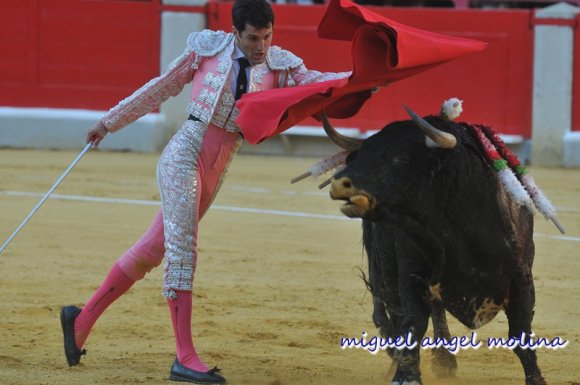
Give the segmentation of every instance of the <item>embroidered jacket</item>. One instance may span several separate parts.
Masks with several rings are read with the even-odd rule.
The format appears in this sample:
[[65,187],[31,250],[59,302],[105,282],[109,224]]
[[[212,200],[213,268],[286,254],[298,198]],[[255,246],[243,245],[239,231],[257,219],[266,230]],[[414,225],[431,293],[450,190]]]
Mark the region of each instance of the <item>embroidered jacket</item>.
[[[232,54],[234,49],[235,39],[233,34],[220,31],[205,30],[190,34],[185,51],[169,65],[162,75],[153,79],[116,105],[101,120],[110,132],[115,132],[157,108],[170,97],[179,94],[185,85],[192,82],[192,92],[187,111],[206,123],[211,123],[231,131],[239,131],[234,119],[239,115],[231,89],[230,74],[233,63]],[[300,58],[288,51],[276,46],[270,46],[266,61],[251,68],[248,87],[248,93],[279,87],[287,87],[325,81],[349,76],[351,72],[327,73],[307,69]]]

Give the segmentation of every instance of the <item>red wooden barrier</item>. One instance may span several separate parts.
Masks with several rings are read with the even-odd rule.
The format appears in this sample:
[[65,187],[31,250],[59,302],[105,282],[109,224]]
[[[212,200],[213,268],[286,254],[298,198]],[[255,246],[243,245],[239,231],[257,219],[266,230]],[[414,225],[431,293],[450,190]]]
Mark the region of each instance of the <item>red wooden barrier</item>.
[[[50,107],[106,109],[159,73],[160,11],[168,7],[160,5],[160,0],[126,1],[115,0],[4,0],[0,23],[0,105],[22,107]],[[400,105],[407,104],[422,114],[435,113],[443,99],[456,96],[464,100],[464,120],[488,123],[503,133],[530,136],[531,116],[533,32],[530,26],[530,10],[464,10],[381,7],[374,10],[400,22],[428,30],[489,41],[489,47],[483,53],[460,59],[383,89],[353,118],[335,122],[340,126],[366,130],[379,128],[389,121],[406,118]],[[275,5],[276,21],[274,43],[291,50],[303,58],[309,67],[327,71],[338,71],[352,68],[348,43],[316,39],[316,27],[324,11],[324,6]],[[209,28],[231,30],[231,2],[209,4],[208,15]],[[575,127],[580,127],[579,118],[575,113]],[[580,64],[575,63],[576,73],[580,73]],[[575,96],[580,92],[575,82]],[[302,124],[316,124],[312,119]],[[181,6],[180,11],[191,11]]]
[[107,109],[148,80],[159,73],[160,22],[158,1],[54,0],[4,0],[0,16],[0,105],[21,107],[50,107]]
[[580,131],[580,13],[576,17],[576,21],[574,33],[574,48],[573,77],[573,91],[572,114],[572,131]]
[[[407,104],[421,114],[436,113],[443,100],[455,96],[465,101],[462,119],[489,124],[504,134],[522,135],[528,139],[531,132],[531,105],[533,65],[533,32],[530,25],[530,10],[470,10],[375,7],[374,11],[405,24],[428,30],[452,35],[477,39],[489,42],[489,46],[484,52],[460,59],[382,89],[354,118],[334,121],[337,125],[365,130],[380,128],[389,121],[406,118],[402,105]],[[290,50],[303,58],[308,67],[326,71],[340,71],[352,68],[348,43],[317,39],[316,27],[324,11],[322,6],[296,6],[280,5],[275,7],[276,16],[274,38],[274,43]],[[230,3],[213,3],[208,26],[213,29],[231,30]],[[315,120],[311,119],[302,124],[316,125]]]

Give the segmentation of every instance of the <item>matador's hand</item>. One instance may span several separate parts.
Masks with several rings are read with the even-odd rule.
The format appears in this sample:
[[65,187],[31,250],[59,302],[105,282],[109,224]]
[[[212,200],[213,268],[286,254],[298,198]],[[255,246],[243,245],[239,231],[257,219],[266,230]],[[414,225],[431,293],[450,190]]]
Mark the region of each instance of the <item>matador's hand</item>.
[[92,143],[93,148],[97,147],[103,138],[107,135],[108,131],[104,125],[100,120],[92,126],[88,131],[87,136],[87,143]]

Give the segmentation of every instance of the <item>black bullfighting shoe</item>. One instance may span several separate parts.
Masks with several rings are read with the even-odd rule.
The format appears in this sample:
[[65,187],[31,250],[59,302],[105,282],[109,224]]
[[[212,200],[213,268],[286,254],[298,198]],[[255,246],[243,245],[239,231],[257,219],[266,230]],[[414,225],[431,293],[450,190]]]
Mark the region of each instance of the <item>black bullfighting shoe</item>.
[[76,318],[81,311],[81,309],[75,306],[66,306],[61,308],[60,317],[64,338],[64,351],[69,366],[77,365],[80,361],[81,356],[86,354],[86,349],[79,350],[76,345],[75,341],[74,324]]
[[198,384],[225,384],[226,380],[218,372],[221,370],[216,367],[206,372],[201,372],[190,369],[180,364],[176,358],[171,368],[170,375],[170,379],[174,381],[187,382]]

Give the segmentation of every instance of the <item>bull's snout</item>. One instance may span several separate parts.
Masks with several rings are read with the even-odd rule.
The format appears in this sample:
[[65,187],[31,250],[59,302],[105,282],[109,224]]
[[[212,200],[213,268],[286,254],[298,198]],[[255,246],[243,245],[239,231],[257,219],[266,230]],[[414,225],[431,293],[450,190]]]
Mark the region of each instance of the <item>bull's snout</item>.
[[374,201],[370,195],[364,191],[357,189],[348,177],[342,177],[337,179],[332,178],[331,182],[330,197],[334,200],[344,200],[346,203],[341,208],[341,212],[345,215],[352,218],[361,217],[374,207]]

